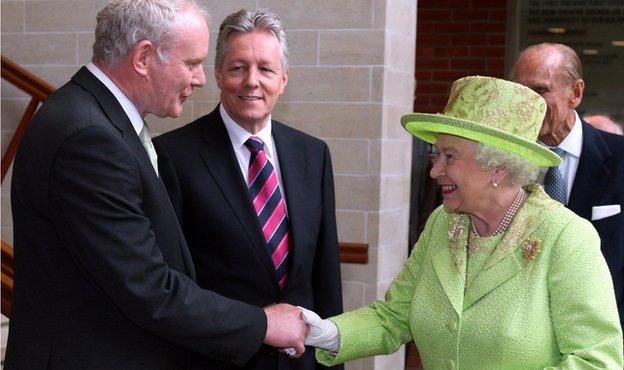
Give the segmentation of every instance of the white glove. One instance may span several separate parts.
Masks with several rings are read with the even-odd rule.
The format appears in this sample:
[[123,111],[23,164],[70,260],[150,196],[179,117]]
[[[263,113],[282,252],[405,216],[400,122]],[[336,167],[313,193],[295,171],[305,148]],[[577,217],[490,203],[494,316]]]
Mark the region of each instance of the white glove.
[[310,330],[304,345],[308,345],[328,350],[333,353],[337,353],[340,347],[340,337],[337,326],[331,321],[326,319],[324,320],[319,317],[316,313],[299,306],[302,311],[302,316],[304,320],[309,326]]

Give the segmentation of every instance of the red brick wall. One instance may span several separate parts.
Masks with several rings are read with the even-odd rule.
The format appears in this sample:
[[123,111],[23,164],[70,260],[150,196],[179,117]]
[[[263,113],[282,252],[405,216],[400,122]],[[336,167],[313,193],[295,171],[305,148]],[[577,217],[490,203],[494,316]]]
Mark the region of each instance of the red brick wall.
[[505,40],[507,17],[507,0],[419,0],[417,12],[416,81],[414,108],[416,112],[438,113],[444,108],[452,82],[458,78],[470,75],[481,75],[499,77],[504,77]]

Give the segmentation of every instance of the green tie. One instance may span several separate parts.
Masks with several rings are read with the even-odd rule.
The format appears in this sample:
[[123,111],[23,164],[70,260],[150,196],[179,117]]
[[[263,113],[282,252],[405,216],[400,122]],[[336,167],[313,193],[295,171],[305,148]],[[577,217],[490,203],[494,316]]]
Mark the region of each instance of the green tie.
[[142,143],[147,153],[151,163],[155,171],[157,176],[159,176],[157,161],[157,154],[153,145],[149,129],[146,123],[144,121],[143,127],[139,135]]

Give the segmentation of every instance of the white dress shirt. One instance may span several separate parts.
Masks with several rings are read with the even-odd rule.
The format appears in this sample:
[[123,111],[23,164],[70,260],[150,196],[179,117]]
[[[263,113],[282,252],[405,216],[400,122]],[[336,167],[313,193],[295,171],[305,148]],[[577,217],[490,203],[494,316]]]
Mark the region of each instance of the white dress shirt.
[[274,141],[272,135],[272,129],[271,116],[268,117],[268,121],[264,128],[254,135],[245,130],[228,115],[222,104],[220,104],[219,108],[221,116],[229,136],[231,144],[237,158],[241,172],[247,184],[249,185],[248,174],[249,162],[252,154],[244,144],[251,136],[259,137],[264,143],[264,150],[267,158],[273,166],[278,177],[281,192],[285,205],[286,201],[278,157]]
[[109,77],[105,75],[103,71],[93,63],[91,63],[86,67],[91,73],[107,87],[117,100],[130,120],[138,136],[143,128],[144,122],[137,108],[121,90],[115,84]]
[[[566,180],[566,204],[569,200],[571,191],[577,170],[582,149],[583,138],[582,131],[582,124],[578,114],[575,110],[575,122],[571,131],[557,147],[565,151],[565,153],[562,158],[562,163],[558,166]],[[543,182],[543,176],[542,178],[542,184]],[[545,146],[542,142],[541,144]]]

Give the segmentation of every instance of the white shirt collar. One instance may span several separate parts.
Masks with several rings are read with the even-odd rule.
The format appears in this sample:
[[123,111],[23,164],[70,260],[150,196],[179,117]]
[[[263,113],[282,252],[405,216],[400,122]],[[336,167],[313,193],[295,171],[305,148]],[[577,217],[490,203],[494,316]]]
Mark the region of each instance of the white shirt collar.
[[233,146],[237,148],[243,147],[245,142],[252,136],[259,137],[265,144],[265,151],[270,158],[273,157],[273,149],[271,132],[272,128],[271,119],[269,115],[267,124],[257,133],[253,135],[239,125],[229,116],[222,103],[219,107],[220,113]]
[[100,69],[94,63],[89,63],[86,68],[99,80],[104,84],[115,97],[122,107],[124,111],[130,120],[138,136],[143,128],[144,122],[137,108],[110,78]]
[[[562,171],[563,175],[566,180],[566,192],[567,202],[569,199],[580,160],[580,156],[582,149],[583,136],[582,133],[582,125],[578,115],[575,111],[575,122],[571,130],[561,143],[557,147],[566,151],[562,157],[562,161],[558,168]],[[546,174],[546,168],[544,168],[542,174]],[[543,182],[543,178],[539,181]],[[542,142],[541,144],[545,146]]]
[[557,147],[565,150],[566,154],[571,154],[578,158],[580,156],[582,149],[582,125],[578,113],[574,110],[575,118],[575,122],[572,129],[569,133],[564,139]]
[[[244,144],[252,135],[235,122],[228,114],[221,103],[219,107],[219,112],[226,128],[237,161],[242,175],[245,182],[248,183],[248,171],[251,154],[247,147]],[[281,173],[278,155],[275,143],[272,136],[272,124],[270,116],[267,123],[263,129],[258,132],[255,136],[259,137],[264,143],[264,150],[268,160],[271,162],[276,172],[282,193],[284,196],[284,186]],[[286,208],[288,213],[288,205],[286,201]]]

